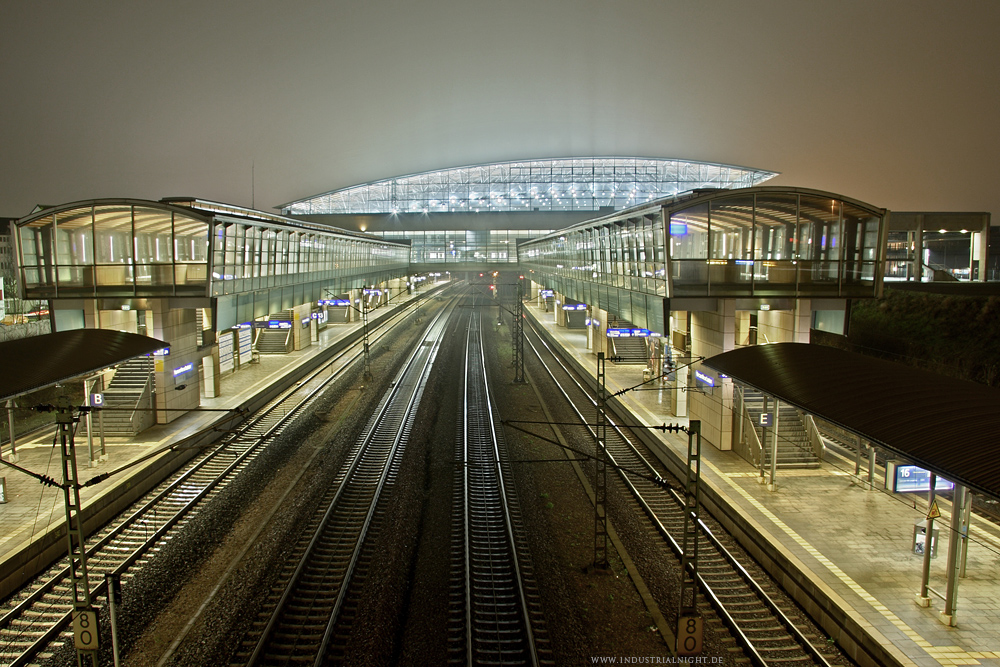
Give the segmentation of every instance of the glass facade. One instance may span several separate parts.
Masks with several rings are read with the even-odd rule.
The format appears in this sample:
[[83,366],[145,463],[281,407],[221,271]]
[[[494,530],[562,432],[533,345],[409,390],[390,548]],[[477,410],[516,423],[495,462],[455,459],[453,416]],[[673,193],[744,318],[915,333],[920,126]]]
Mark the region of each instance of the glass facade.
[[390,270],[404,275],[408,265],[408,246],[269,216],[260,220],[237,219],[221,215],[207,215],[167,203],[109,200],[64,206],[35,214],[18,222],[20,265],[28,298],[88,296],[203,296],[247,292],[271,287],[360,277]]
[[409,261],[409,246],[317,230],[279,228],[269,224],[220,217],[215,218],[212,295],[237,293],[310,282],[335,282],[345,286],[348,278],[368,276],[389,270],[403,276],[407,270]]
[[391,240],[411,240],[410,264],[435,264],[474,263],[478,264],[518,263],[517,242],[521,240],[543,236],[553,230],[492,230],[406,231],[387,231],[370,233]]
[[204,294],[208,280],[208,236],[210,221],[202,216],[149,203],[121,202],[115,203],[95,203],[38,214],[18,223],[22,271],[25,289],[35,298],[95,294],[139,294],[149,296],[198,293]]
[[588,157],[507,162],[461,167],[392,178],[338,190],[286,204],[280,208],[285,215],[364,213],[417,213],[507,211],[596,211],[608,207],[622,209],[699,188],[741,188],[757,185],[777,175],[773,172],[726,165],[681,160],[626,157]]
[[885,260],[880,247],[886,211],[824,193],[794,189],[756,188],[697,196],[590,222],[525,243],[521,249],[522,261],[533,271],[561,282],[567,295],[579,298],[580,289],[570,290],[565,281],[592,283],[663,296],[832,296],[876,296]]

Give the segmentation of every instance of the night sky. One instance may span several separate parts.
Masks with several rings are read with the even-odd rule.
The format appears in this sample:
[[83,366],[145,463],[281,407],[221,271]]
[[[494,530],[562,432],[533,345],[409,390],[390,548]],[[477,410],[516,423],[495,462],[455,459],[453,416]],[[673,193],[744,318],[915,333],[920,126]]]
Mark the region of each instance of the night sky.
[[230,0],[137,2],[0,0],[0,216],[22,217],[35,205],[103,197],[194,196],[265,209],[331,189],[418,171],[500,160],[595,155],[673,157],[757,167],[783,173],[771,183],[826,189],[895,210],[991,211],[1000,224],[1000,2],[834,1],[505,0],[449,0],[341,2]]

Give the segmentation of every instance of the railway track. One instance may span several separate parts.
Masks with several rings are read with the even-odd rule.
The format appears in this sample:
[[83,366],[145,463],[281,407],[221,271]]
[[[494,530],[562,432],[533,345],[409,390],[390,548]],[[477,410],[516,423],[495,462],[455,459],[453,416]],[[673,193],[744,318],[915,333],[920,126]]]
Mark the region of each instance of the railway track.
[[531,563],[515,493],[511,484],[509,467],[488,385],[481,333],[481,317],[477,310],[470,316],[465,356],[464,400],[459,417],[461,429],[456,447],[456,460],[462,463],[456,470],[452,530],[452,574],[449,613],[449,657],[452,664],[537,665],[551,659]]
[[448,319],[442,310],[427,327],[422,340],[394,379],[364,431],[350,452],[346,463],[322,498],[321,509],[303,532],[304,537],[295,546],[279,579],[285,583],[272,591],[269,601],[234,658],[233,664],[250,665],[324,664],[341,656],[343,643],[349,633],[353,615],[347,612],[347,602],[351,588],[363,586],[368,560],[364,554],[366,539],[376,535],[380,518],[380,500],[391,486],[428,377],[441,344]]
[[[759,667],[770,665],[816,665],[828,667],[833,656],[825,642],[809,625],[801,611],[791,603],[781,601],[777,585],[769,580],[761,585],[735,555],[735,546],[727,537],[728,547],[704,522],[700,521],[697,584],[703,597],[727,627],[751,663]],[[633,437],[610,417],[606,443],[609,465],[618,471],[618,478],[648,518],[654,530],[679,559],[683,550],[674,536],[682,536],[684,522],[683,501],[677,490],[682,484],[676,480],[671,480],[675,488],[666,489],[654,480],[671,477],[662,467],[653,463]],[[595,435],[590,424],[597,403],[591,392],[532,328],[537,342],[527,339],[534,355],[575,413],[585,438],[594,439]],[[823,643],[823,652],[814,644]]]
[[[92,598],[106,595],[105,573],[121,576],[126,593],[131,579],[139,575],[145,563],[230,484],[264,451],[268,443],[276,438],[361,356],[359,342],[334,355],[329,362],[275,398],[248,418],[234,415],[230,428],[245,421],[216,444],[197,456],[113,520],[86,539]],[[73,595],[68,560],[64,557],[5,601],[0,609],[0,664],[17,667],[43,661],[63,644],[72,645],[71,618]],[[406,307],[397,316],[374,327],[376,341],[391,332],[391,324],[401,321],[412,310]]]

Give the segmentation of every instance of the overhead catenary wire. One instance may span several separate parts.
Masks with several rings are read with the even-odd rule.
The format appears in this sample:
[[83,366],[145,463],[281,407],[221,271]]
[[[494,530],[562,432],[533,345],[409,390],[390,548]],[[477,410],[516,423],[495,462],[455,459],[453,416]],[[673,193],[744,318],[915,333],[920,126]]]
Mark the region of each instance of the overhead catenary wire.
[[[921,516],[925,516],[925,511],[917,508],[911,501],[885,488],[879,488],[873,484],[872,489],[903,505],[909,510]],[[738,416],[736,407],[732,405],[727,406],[721,397],[714,396],[712,392],[700,392],[709,400],[716,401],[722,409],[730,411],[734,419]],[[966,535],[969,541],[982,547],[993,554],[1000,555],[1000,548],[996,547],[991,544],[971,535]],[[838,465],[834,462],[824,459],[825,463],[851,477],[855,477],[854,472]],[[790,439],[779,434],[778,437],[780,441],[791,443]],[[950,527],[946,525],[945,530],[955,533]]]

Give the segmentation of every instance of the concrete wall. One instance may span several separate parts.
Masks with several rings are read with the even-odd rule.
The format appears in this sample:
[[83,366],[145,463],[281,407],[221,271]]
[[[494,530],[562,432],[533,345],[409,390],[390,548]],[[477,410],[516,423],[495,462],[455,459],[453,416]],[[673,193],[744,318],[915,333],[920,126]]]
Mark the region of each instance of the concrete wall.
[[[197,346],[197,323],[194,308],[170,309],[166,299],[151,300],[152,310],[152,328],[147,318],[147,332],[155,338],[166,341],[170,344],[170,355],[155,358],[155,405],[157,409],[157,423],[168,423],[184,414],[183,410],[198,408],[200,401],[200,388],[201,380],[199,370],[200,356]],[[179,376],[174,375],[175,370],[191,363],[191,370]]]
[[[696,363],[692,368],[692,375],[698,370],[715,378],[715,386],[711,387],[698,380],[691,381],[688,393],[688,414],[691,419],[699,419],[702,423],[702,439],[719,449],[728,450],[732,448],[732,411],[733,391],[732,380],[718,379],[714,373]],[[731,299],[719,299],[716,311],[693,311],[691,315],[691,348],[693,356],[708,358],[735,348],[735,301]]]
[[809,299],[797,300],[794,310],[775,310],[758,312],[758,344],[769,342],[797,342],[808,343],[811,323],[811,308]]

